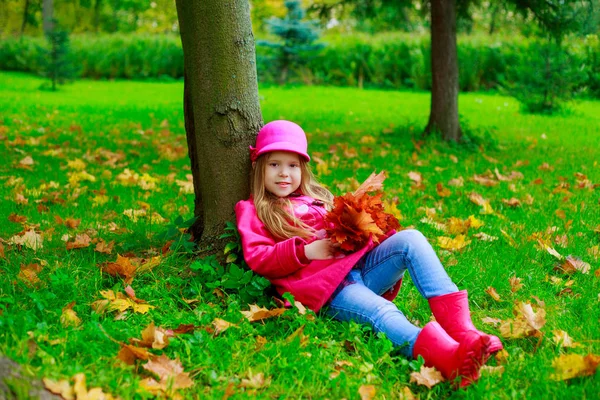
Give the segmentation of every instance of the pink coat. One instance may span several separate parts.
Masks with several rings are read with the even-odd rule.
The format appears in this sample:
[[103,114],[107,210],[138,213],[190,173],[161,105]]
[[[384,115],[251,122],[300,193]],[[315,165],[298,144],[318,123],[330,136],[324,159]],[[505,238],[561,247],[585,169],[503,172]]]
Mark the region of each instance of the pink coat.
[[[326,211],[322,203],[308,196],[290,197],[294,208],[294,215],[317,231],[315,238],[306,241],[298,237],[278,241],[274,239],[259,219],[252,199],[238,202],[235,208],[238,230],[241,237],[244,256],[247,264],[254,272],[267,278],[274,286],[280,295],[288,291],[299,301],[307,307],[316,312],[328,301],[333,293],[360,258],[376,245],[370,241],[365,247],[358,251],[340,258],[325,260],[313,260],[307,263],[302,263],[297,254],[297,246],[321,239],[326,237],[324,216]],[[401,281],[382,296],[390,301],[397,295]]]

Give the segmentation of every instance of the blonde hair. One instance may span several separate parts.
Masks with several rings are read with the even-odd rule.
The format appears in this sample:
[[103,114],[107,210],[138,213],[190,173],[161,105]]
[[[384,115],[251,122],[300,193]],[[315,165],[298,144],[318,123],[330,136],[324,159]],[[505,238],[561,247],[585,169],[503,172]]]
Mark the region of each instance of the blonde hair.
[[[269,153],[265,153],[259,157],[253,165],[251,176],[251,192],[258,217],[275,239],[284,240],[292,237],[311,238],[315,233],[314,229],[304,223],[289,211],[293,209],[291,201],[287,198],[281,198],[267,191],[264,182],[265,171],[268,161]],[[302,194],[323,202],[329,210],[333,203],[333,194],[327,189],[318,183],[310,169],[307,161],[300,157],[301,181],[299,190]]]

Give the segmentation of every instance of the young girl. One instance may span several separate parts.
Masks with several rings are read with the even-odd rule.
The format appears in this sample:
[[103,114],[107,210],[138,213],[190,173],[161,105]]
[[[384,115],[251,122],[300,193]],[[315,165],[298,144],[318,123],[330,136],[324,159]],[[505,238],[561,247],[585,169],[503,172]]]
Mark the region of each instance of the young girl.
[[[289,292],[299,301],[317,313],[324,306],[327,314],[344,321],[351,320],[371,325],[376,332],[383,332],[407,357],[423,356],[426,366],[435,366],[447,380],[460,377],[460,386],[466,386],[478,379],[480,367],[492,353],[503,348],[499,338],[479,332],[471,322],[466,291],[459,291],[447,274],[427,239],[417,230],[405,230],[396,233],[392,232],[377,246],[371,242],[357,252],[343,256],[336,256],[335,248],[326,236],[324,217],[334,198],[329,191],[317,183],[308,166],[307,140],[303,129],[293,122],[280,120],[268,123],[259,131],[255,148],[251,147],[252,174],[250,199],[238,203],[235,209],[245,260],[253,271],[269,279],[279,293]],[[428,300],[436,320],[420,328],[410,323],[392,301],[395,297],[407,269],[417,289]]]

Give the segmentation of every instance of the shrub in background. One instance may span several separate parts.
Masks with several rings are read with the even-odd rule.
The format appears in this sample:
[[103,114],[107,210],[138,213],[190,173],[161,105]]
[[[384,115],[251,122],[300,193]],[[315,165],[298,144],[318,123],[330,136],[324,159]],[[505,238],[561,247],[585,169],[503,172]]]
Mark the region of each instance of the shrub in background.
[[317,28],[317,23],[313,21],[303,21],[305,13],[299,0],[289,0],[284,3],[287,10],[287,15],[283,18],[273,17],[266,21],[269,32],[280,38],[282,43],[273,42],[266,40],[260,40],[256,43],[260,46],[265,46],[274,50],[272,56],[268,57],[272,63],[279,71],[279,75],[278,80],[280,84],[286,83],[290,69],[297,68],[306,63],[306,58],[309,54],[321,49],[325,45],[321,44],[314,44],[319,37],[319,32]]
[[505,85],[509,94],[516,98],[522,105],[525,111],[536,113],[553,113],[562,109],[565,102],[571,99],[577,87],[579,87],[584,79],[584,74],[581,68],[582,60],[574,54],[565,46],[554,41],[539,41],[531,44],[526,52],[522,53],[520,62],[508,68],[508,80]]
[[[327,38],[327,45],[318,55],[304,58],[305,64],[292,70],[294,74],[288,75],[288,82],[293,83],[344,86],[356,86],[368,88],[431,90],[430,46],[428,37],[396,33],[388,33],[374,36],[361,34],[331,36]],[[97,79],[157,79],[162,80],[183,79],[183,55],[179,37],[172,35],[135,35],[116,34],[112,35],[71,35],[71,57],[78,68],[77,77]],[[460,73],[460,91],[465,92],[477,90],[497,90],[513,83],[514,74],[507,69],[527,68],[527,53],[540,51],[541,46],[531,45],[531,39],[519,37],[496,37],[484,35],[480,36],[459,36],[458,52]],[[600,97],[600,46],[594,34],[584,41],[573,37],[563,43],[569,48],[569,55],[576,58],[584,72],[585,79],[573,88],[575,92]],[[22,39],[12,38],[0,41],[0,70],[7,70],[40,73],[42,38],[23,37]],[[262,84],[278,83],[281,75],[278,64],[274,61],[277,49],[265,46],[257,46],[258,78]]]

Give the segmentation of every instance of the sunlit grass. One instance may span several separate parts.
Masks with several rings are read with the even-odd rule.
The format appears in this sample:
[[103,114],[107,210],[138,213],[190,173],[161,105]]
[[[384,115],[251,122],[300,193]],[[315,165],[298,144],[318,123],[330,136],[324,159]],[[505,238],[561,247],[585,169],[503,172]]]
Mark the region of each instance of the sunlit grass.
[[[511,319],[514,301],[544,301],[547,315],[542,338],[504,339],[508,355],[503,375],[487,375],[467,391],[453,392],[446,383],[429,390],[409,383],[410,365],[392,349],[390,343],[361,326],[299,315],[294,308],[276,319],[250,324],[239,313],[249,307],[236,293],[215,291],[206,275],[189,268],[195,259],[182,248],[162,256],[166,240],[158,235],[179,217],[192,218],[193,195],[180,188],[189,173],[183,118],[182,83],[101,82],[83,81],[62,87],[58,93],[38,91],[42,80],[25,75],[0,73],[0,238],[5,241],[27,228],[43,233],[44,247],[36,252],[4,243],[5,258],[0,258],[0,352],[25,366],[35,376],[62,379],[84,371],[89,387],[100,386],[105,391],[128,399],[134,396],[143,373],[116,360],[120,346],[108,337],[125,343],[152,322],[167,329],[190,323],[203,328],[175,337],[162,352],[181,361],[197,385],[182,394],[191,397],[221,398],[229,386],[238,397],[357,398],[360,385],[373,384],[381,398],[397,398],[404,385],[423,397],[492,398],[591,398],[600,391],[599,375],[562,382],[551,381],[552,360],[562,353],[600,354],[598,257],[593,248],[599,244],[600,102],[573,103],[570,113],[556,116],[523,115],[514,99],[497,95],[474,93],[460,96],[463,125],[476,144],[466,147],[449,145],[432,138],[420,145],[418,135],[428,120],[429,95],[425,93],[359,90],[348,88],[298,87],[260,88],[262,113],[266,122],[280,117],[297,121],[309,132],[309,151],[327,162],[316,168],[320,179],[339,195],[350,188],[353,179],[361,181],[374,170],[387,170],[386,195],[395,200],[403,218],[400,224],[421,229],[431,241],[459,287],[469,290],[475,325],[498,335],[498,329],[480,322],[483,317]],[[148,258],[162,255],[160,266],[133,279],[136,296],[157,307],[145,315],[128,312],[123,319],[113,320],[114,314],[98,315],[90,308],[104,290],[124,291],[124,281],[101,272],[99,264],[115,260],[117,254]],[[437,248],[437,236],[450,236],[425,219],[427,209],[435,209],[437,222],[474,215],[485,225],[466,234],[471,243],[462,251],[450,252]],[[430,309],[407,278],[396,302],[411,320],[422,325],[430,319]],[[590,273],[567,276],[553,270],[558,261],[535,243],[541,236],[561,254],[578,256],[592,265]],[[67,251],[62,236],[80,234],[116,243],[111,255],[93,251],[95,246]],[[495,172],[506,175],[518,170],[524,177],[486,187],[474,182],[472,176]],[[63,307],[72,302],[83,325],[66,329],[59,322]],[[582,347],[563,350],[552,341],[552,330],[565,330]],[[41,264],[40,283],[31,286],[19,274],[22,266]],[[241,380],[259,372],[272,379],[263,389],[244,388]],[[129,219],[123,212],[143,209],[160,215],[166,222]],[[495,212],[484,216],[468,197],[474,191],[489,200]],[[238,325],[216,336],[207,329],[217,317]],[[407,174],[411,171],[422,173],[424,188],[415,189]],[[82,219],[76,230],[57,223],[56,217]],[[72,181],[78,171],[87,171],[95,180]],[[520,277],[523,288],[513,293],[508,279]],[[482,231],[498,239],[487,243],[472,236]],[[484,291],[493,286],[502,298],[498,303]],[[351,361],[335,379],[336,361]],[[439,183],[450,190],[449,197],[440,197],[435,186]],[[287,339],[303,325],[306,339]],[[276,306],[267,294],[256,298],[259,303]],[[502,202],[514,197],[522,203],[515,209]],[[23,224],[9,221],[11,213],[28,219]],[[464,186],[450,186],[449,180],[463,177]],[[126,169],[138,177],[129,181],[123,178]],[[29,202],[19,205],[16,194],[22,194]],[[30,167],[21,163],[28,156],[34,161]]]

